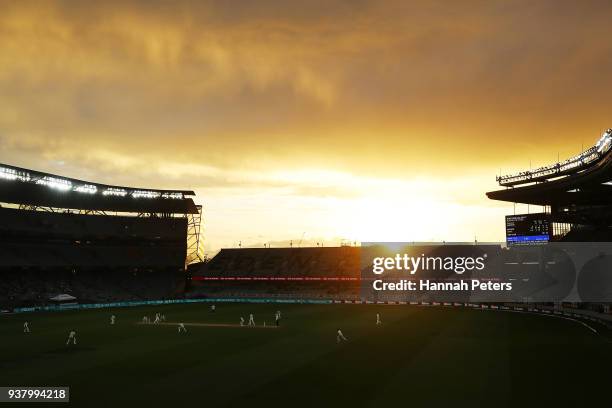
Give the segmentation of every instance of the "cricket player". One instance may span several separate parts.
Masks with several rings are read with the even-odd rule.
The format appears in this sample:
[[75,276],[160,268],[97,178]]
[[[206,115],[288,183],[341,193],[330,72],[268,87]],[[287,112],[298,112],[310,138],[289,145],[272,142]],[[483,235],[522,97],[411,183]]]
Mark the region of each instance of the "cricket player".
[[340,328],[339,330],[338,328],[337,333],[337,343],[339,343],[343,341],[348,341],[348,340],[343,334]]
[[147,323],[147,316],[144,316],[142,319],[142,323],[145,324]]
[[382,322],[380,318],[380,314],[378,312],[376,315],[376,324],[377,326],[382,324]]
[[241,327],[245,325],[244,324],[245,321],[243,317],[240,317],[240,325]]
[[112,316],[111,314],[110,320],[110,324],[113,325],[115,324],[115,320],[116,318],[114,314]]
[[166,320],[165,314],[161,314],[161,321],[163,322],[167,321]]
[[178,328],[178,333],[184,332],[182,333],[187,333],[186,327],[185,327],[184,323],[179,323]]
[[73,345],[76,345],[76,331],[72,330],[73,331],[70,331],[66,344],[66,346],[68,346],[72,339]]
[[254,327],[255,325],[254,318],[253,314],[250,314],[249,317],[248,326],[252,326]]
[[23,332],[26,333],[30,333],[29,323],[26,320],[23,325]]
[[216,309],[216,305],[214,303],[213,306],[212,304],[210,308],[211,312],[212,312],[214,313]]
[[275,322],[276,326],[280,326],[281,314],[280,310],[277,310],[275,314]]
[[160,322],[160,314],[158,313],[156,313],[156,318],[155,316],[154,324],[159,324]]

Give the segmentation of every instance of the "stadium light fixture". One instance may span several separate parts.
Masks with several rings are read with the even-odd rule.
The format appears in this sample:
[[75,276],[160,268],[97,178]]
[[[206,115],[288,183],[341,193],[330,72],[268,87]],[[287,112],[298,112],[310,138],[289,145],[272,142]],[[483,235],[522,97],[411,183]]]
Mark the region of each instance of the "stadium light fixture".
[[48,186],[48,187],[62,191],[67,191],[72,189],[72,184],[70,181],[53,177],[48,176],[44,176],[44,177],[36,181],[36,184]]
[[172,192],[170,193],[164,193],[160,196],[163,198],[168,199],[182,199],[184,198],[182,193],[176,192]]
[[13,169],[8,168],[0,167],[0,178],[7,180],[17,180],[26,182],[30,181],[30,177],[28,173],[24,172],[17,171]]
[[108,188],[103,191],[105,192],[101,193],[105,196],[118,196],[123,197],[127,195],[127,191],[125,189],[113,188]]
[[132,197],[137,198],[159,198],[161,195],[161,193],[152,191],[142,190],[137,190],[133,192],[132,193]]
[[82,193],[93,194],[95,194],[97,191],[97,187],[93,185],[85,184],[83,185],[81,185],[74,188],[74,191]]

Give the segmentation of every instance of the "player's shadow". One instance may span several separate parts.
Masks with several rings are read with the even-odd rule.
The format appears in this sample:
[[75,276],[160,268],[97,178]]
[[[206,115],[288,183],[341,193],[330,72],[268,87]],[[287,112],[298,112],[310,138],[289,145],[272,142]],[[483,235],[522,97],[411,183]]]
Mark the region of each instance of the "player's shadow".
[[66,346],[59,348],[47,351],[43,354],[57,355],[70,354],[76,353],[74,352],[92,351],[96,349],[94,347],[80,346],[76,346],[72,345],[74,346]]

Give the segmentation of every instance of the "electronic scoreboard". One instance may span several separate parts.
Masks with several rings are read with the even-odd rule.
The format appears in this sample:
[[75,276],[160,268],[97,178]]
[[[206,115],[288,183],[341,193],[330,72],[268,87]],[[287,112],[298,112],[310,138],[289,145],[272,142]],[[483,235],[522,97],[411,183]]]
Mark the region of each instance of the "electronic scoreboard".
[[506,240],[507,244],[512,245],[530,244],[539,243],[544,243],[549,241],[551,236],[551,225],[548,213],[534,213],[530,214],[509,215],[505,217],[506,235]]

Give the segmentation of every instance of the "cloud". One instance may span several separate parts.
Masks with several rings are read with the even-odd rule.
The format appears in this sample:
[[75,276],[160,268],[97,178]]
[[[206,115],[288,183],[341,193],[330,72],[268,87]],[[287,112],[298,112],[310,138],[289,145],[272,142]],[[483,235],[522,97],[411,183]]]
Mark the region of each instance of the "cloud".
[[[535,156],[546,152],[543,145],[533,143],[533,135],[552,145],[553,153],[578,138],[593,141],[609,119],[601,98],[612,85],[608,19],[610,8],[601,3],[541,2],[535,5],[523,2],[471,2],[462,6],[440,2],[316,2],[298,6],[268,0],[237,7],[218,2],[113,2],[84,6],[72,2],[8,3],[0,17],[0,129],[5,138],[25,138],[58,153],[84,145],[121,154],[146,157],[173,153],[177,159],[226,167],[249,165],[254,167],[303,166],[316,163],[347,171],[390,173],[396,169],[443,173],[455,167],[514,166],[520,159],[507,160],[529,148]],[[560,122],[559,113],[572,117]]]

